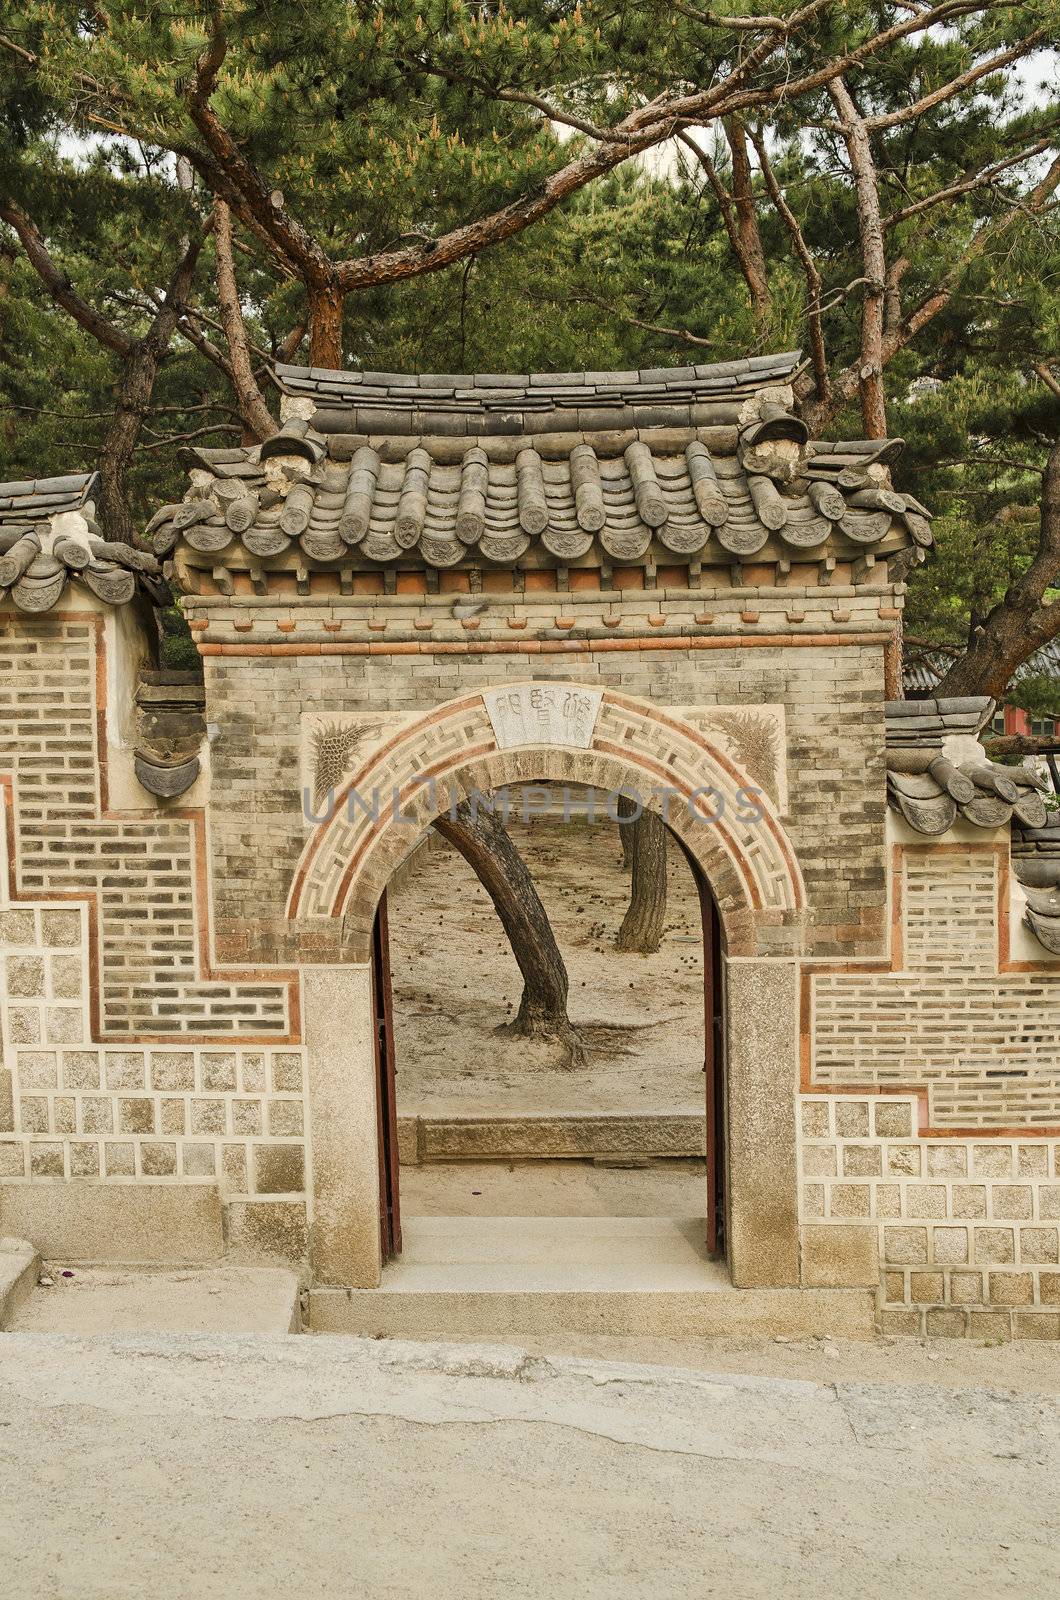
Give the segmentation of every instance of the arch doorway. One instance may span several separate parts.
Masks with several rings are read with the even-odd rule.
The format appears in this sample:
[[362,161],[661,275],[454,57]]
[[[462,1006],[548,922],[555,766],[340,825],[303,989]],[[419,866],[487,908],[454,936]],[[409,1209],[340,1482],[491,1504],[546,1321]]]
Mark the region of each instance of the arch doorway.
[[433,1214],[454,1197],[461,1216],[550,1214],[564,1197],[571,1216],[639,1214],[678,1217],[711,1260],[723,1259],[725,1239],[724,932],[714,896],[699,864],[670,828],[657,830],[661,883],[655,940],[623,954],[616,934],[631,900],[629,836],[604,817],[603,797],[564,788],[530,827],[511,818],[508,831],[539,892],[570,985],[568,1011],[580,1057],[575,1064],[555,1040],[528,1039],[509,1032],[523,982],[489,896],[468,865],[445,839],[429,830],[381,896],[373,927],[371,965],[378,1117],[380,1241],[383,1262],[401,1254],[401,1185],[409,1183],[411,1215]]
[[[798,1222],[795,1131],[799,1062],[798,962],[807,900],[795,852],[773,800],[759,791],[758,809],[750,819],[740,812],[740,793],[751,781],[705,734],[680,715],[615,691],[554,682],[513,685],[472,693],[382,731],[335,796],[335,804],[310,834],[292,881],[286,912],[309,946],[329,941],[337,918],[342,928],[342,964],[302,968],[308,1062],[312,1189],[311,1252],[314,1275],[321,1284],[371,1288],[380,1275],[380,1127],[388,1161],[397,1141],[377,1059],[386,1039],[386,991],[380,966],[378,912],[387,884],[449,801],[518,784],[573,784],[613,793],[632,787],[676,797],[668,818],[670,829],[710,897],[711,991],[709,1039],[713,1060],[716,1177],[724,1186],[724,1203],[701,1208],[716,1219],[734,1285],[786,1286],[798,1283]],[[350,803],[379,790],[381,810]],[[505,722],[492,701],[497,695],[517,712]],[[550,715],[534,722],[535,708],[547,701]]]

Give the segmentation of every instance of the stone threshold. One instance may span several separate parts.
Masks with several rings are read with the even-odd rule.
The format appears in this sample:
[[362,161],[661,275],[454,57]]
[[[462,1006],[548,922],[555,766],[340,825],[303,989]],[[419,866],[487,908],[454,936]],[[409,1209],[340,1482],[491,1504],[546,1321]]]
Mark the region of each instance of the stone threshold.
[[619,1114],[536,1114],[521,1116],[476,1115],[399,1117],[398,1122],[399,1157],[404,1165],[449,1161],[618,1158],[622,1157],[703,1158],[705,1151],[705,1116],[684,1112]]
[[412,1338],[450,1337],[515,1338],[557,1332],[620,1335],[832,1335],[866,1339],[874,1336],[875,1292],[868,1289],[735,1288],[725,1265],[705,1254],[702,1217],[412,1216],[405,1221],[403,1253],[384,1268],[380,1286],[368,1289],[310,1289],[309,1324],[311,1331]]
[[519,1290],[386,1288],[375,1289],[311,1289],[308,1296],[308,1327],[312,1333],[422,1339],[468,1337],[493,1340],[570,1333],[613,1336],[778,1337],[829,1337],[871,1340],[875,1336],[874,1293],[863,1289],[799,1289],[708,1287],[703,1289]]

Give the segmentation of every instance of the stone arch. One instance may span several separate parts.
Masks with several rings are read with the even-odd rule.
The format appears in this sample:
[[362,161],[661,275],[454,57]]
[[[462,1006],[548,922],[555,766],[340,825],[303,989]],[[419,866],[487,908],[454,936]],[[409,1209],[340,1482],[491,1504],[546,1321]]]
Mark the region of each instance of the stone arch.
[[[333,814],[315,828],[302,853],[287,902],[287,916],[311,933],[343,920],[342,962],[303,967],[312,1179],[311,1257],[317,1283],[371,1287],[380,1281],[377,1063],[370,939],[377,906],[390,877],[452,795],[541,779],[612,789],[633,781],[643,791],[657,786],[678,797],[670,818],[672,829],[708,883],[718,907],[726,949],[725,1012],[726,1193],[729,1269],[735,1286],[794,1286],[799,1280],[795,1097],[798,1080],[798,959],[807,898],[794,849],[773,803],[762,795],[756,820],[740,818],[736,792],[753,787],[744,771],[686,719],[630,696],[571,683],[542,680],[473,692],[373,735],[375,742],[337,796]],[[353,790],[369,796],[374,788],[398,802],[374,817],[345,803]],[[708,789],[727,799],[726,814],[709,826],[695,807]],[[505,713],[504,706],[551,709],[538,725]]]
[[[798,950],[807,897],[794,848],[773,803],[742,768],[690,722],[632,696],[568,682],[540,681],[502,686],[453,700],[408,723],[376,747],[336,794],[330,817],[316,826],[299,860],[287,904],[287,917],[309,923],[342,918],[345,960],[367,962],[375,911],[389,878],[452,797],[532,781],[568,782],[611,791],[632,783],[647,802],[661,811],[705,876],[717,901],[728,955],[793,954]],[[519,716],[522,706],[549,697],[538,729]],[[351,799],[353,795],[378,798],[378,815]],[[573,703],[578,710],[572,721],[556,711]],[[516,709],[506,716],[497,705]]]

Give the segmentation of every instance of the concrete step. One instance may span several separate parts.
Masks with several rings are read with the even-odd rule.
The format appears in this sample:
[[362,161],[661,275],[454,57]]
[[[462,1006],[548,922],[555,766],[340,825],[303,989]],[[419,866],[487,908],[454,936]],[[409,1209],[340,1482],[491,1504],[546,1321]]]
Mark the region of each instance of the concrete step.
[[490,1114],[445,1116],[413,1115],[398,1118],[399,1152],[402,1164],[463,1160],[573,1159],[624,1155],[649,1157],[702,1158],[705,1146],[705,1115],[699,1107],[686,1107],[662,1113],[536,1114],[516,1117]]
[[10,1332],[103,1335],[121,1333],[285,1334],[301,1332],[299,1286],[296,1274],[282,1269],[227,1266],[170,1270],[145,1267],[74,1266],[50,1270],[51,1286],[34,1288],[8,1322]]
[[735,1289],[723,1264],[708,1259],[702,1244],[703,1224],[700,1218],[413,1217],[406,1221],[403,1257],[387,1265],[379,1289],[312,1289],[308,1300],[311,1331],[412,1338],[452,1337],[517,1338],[562,1331],[616,1335],[810,1335],[829,1332],[842,1337],[872,1337],[875,1299],[870,1290]]
[[11,1237],[1,1237],[0,1242],[0,1330],[7,1329],[36,1288],[41,1266],[40,1256],[34,1246],[25,1240]]

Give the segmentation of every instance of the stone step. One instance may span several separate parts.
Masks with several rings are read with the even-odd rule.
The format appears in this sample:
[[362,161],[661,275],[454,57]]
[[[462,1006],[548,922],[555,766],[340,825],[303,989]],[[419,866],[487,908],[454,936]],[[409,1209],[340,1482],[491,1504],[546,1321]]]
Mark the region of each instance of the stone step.
[[690,1109],[664,1113],[540,1114],[507,1117],[490,1114],[442,1116],[421,1115],[398,1118],[400,1161],[407,1165],[436,1161],[477,1160],[561,1159],[621,1156],[688,1158],[705,1155],[705,1115]]
[[405,1220],[403,1253],[388,1269],[388,1284],[399,1288],[407,1278],[418,1283],[424,1271],[433,1269],[441,1286],[443,1278],[457,1268],[466,1282],[469,1268],[487,1286],[527,1286],[531,1275],[544,1287],[564,1287],[569,1271],[576,1271],[586,1287],[626,1281],[631,1272],[648,1271],[661,1285],[676,1286],[684,1274],[692,1287],[705,1287],[704,1276],[708,1274],[711,1287],[728,1285],[726,1271],[707,1258],[703,1243],[706,1227],[704,1218],[626,1217],[483,1216],[479,1217],[417,1216]]
[[706,1207],[707,1183],[706,1160],[631,1157],[597,1158],[582,1159],[523,1159],[516,1161],[434,1161],[402,1167],[400,1175],[400,1202],[403,1219],[421,1216],[506,1217],[665,1217],[702,1215]]
[[874,1335],[874,1298],[873,1291],[837,1289],[706,1289],[514,1290],[411,1288],[400,1289],[314,1289],[309,1293],[309,1329],[313,1332],[390,1338],[512,1340],[563,1333],[634,1337],[830,1337],[868,1339]]
[[8,1328],[36,1287],[41,1267],[40,1255],[33,1245],[25,1240],[7,1236],[0,1238],[0,1330]]
[[724,1265],[706,1258],[700,1218],[412,1217],[405,1222],[403,1256],[385,1267],[380,1288],[353,1290],[317,1288],[309,1294],[309,1325],[312,1332],[419,1338],[447,1337],[516,1338],[563,1332],[616,1335],[831,1335],[869,1338],[874,1332],[874,1294],[868,1289],[734,1289]]

